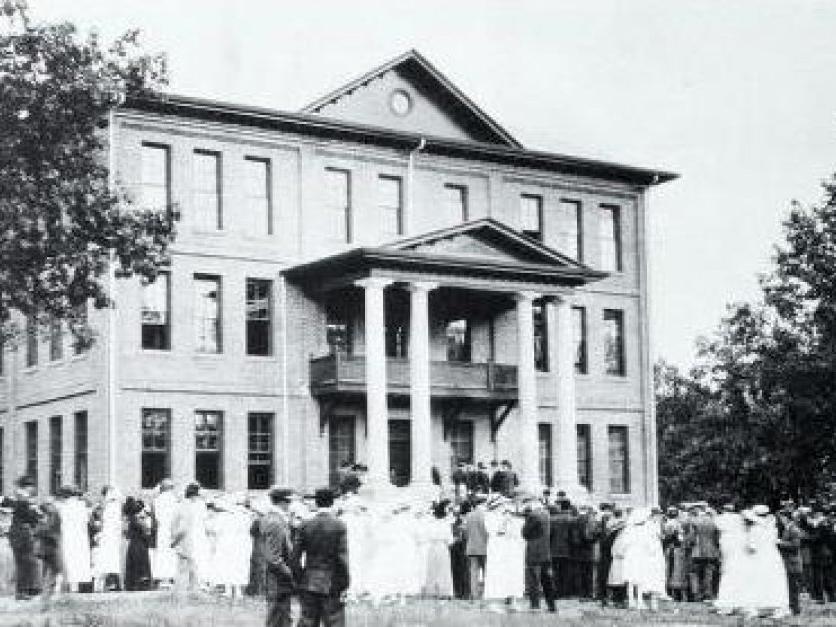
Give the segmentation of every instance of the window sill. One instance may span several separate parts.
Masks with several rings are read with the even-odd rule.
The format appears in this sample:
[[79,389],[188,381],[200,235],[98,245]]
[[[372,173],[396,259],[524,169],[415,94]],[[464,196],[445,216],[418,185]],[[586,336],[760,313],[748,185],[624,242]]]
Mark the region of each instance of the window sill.
[[257,355],[245,354],[244,359],[246,361],[250,361],[258,363],[271,362],[278,362],[278,359],[276,355]]
[[225,356],[223,352],[210,353],[208,352],[196,352],[192,354],[195,359],[218,360],[224,358]]
[[630,382],[630,378],[626,375],[617,375],[604,373],[603,376],[605,380],[611,383],[618,384],[626,384]]
[[65,358],[60,358],[62,359],[51,360],[47,362],[46,367],[50,368],[54,368],[58,367],[63,366],[66,362]]
[[29,375],[38,372],[39,368],[37,364],[32,366],[28,366],[24,367],[21,371],[22,374]]
[[152,349],[140,348],[142,356],[170,356],[173,352],[169,349]]
[[228,234],[223,229],[219,230],[216,230],[191,229],[191,233],[203,237],[207,236],[220,238]]
[[84,351],[84,352],[77,354],[72,355],[69,359],[71,362],[75,362],[80,361],[87,358],[89,355],[89,351]]

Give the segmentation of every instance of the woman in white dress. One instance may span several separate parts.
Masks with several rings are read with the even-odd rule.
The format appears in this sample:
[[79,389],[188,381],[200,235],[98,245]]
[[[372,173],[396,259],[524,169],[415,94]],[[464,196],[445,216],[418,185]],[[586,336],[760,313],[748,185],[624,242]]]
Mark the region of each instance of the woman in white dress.
[[491,511],[486,516],[486,525],[489,535],[487,550],[484,598],[489,599],[500,599],[508,603],[524,596],[525,542],[522,536],[523,518],[515,515],[510,509],[503,508]]
[[426,522],[426,532],[424,537],[426,545],[426,567],[422,595],[433,598],[449,599],[453,597],[453,583],[449,547],[453,543],[452,520],[448,518],[446,502],[433,506],[433,519]]
[[79,498],[79,494],[72,488],[61,488],[67,494],[57,503],[57,507],[61,522],[61,545],[65,579],[72,592],[78,591],[79,584],[90,582],[92,578],[91,559],[91,550],[88,533],[88,525],[90,513],[85,503]]
[[743,515],[746,522],[746,538],[745,555],[747,583],[741,587],[739,607],[748,615],[755,615],[761,612],[770,612],[780,617],[789,615],[789,595],[785,567],[777,545],[778,535],[774,517],[770,515],[768,507],[764,505],[757,505]]
[[101,528],[96,549],[93,553],[94,576],[109,590],[121,589],[121,577],[123,557],[123,537],[122,508],[123,500],[121,492],[114,486],[105,486],[102,491],[103,499],[101,514]]
[[[620,549],[622,564],[621,579],[627,586],[628,607],[635,609],[649,608],[656,609],[659,597],[665,596],[665,564],[662,546],[662,534],[661,521],[651,514],[649,508],[635,508],[628,517],[625,529],[621,532],[613,548],[614,562],[617,544],[621,541],[623,545]],[[648,597],[646,606],[645,597]]]
[[739,608],[742,591],[751,584],[745,551],[747,535],[742,515],[728,511],[716,517],[716,525],[720,533],[719,542],[721,555],[718,594],[714,604],[721,613],[728,614]]
[[153,512],[156,529],[156,536],[155,547],[150,553],[152,572],[152,577],[160,583],[161,587],[167,588],[172,585],[176,574],[176,552],[171,548],[172,538],[172,528],[177,505],[173,482],[169,479],[165,479],[161,482],[159,495],[153,501]]
[[214,539],[214,550],[212,558],[212,574],[210,578],[213,585],[222,586],[226,595],[232,598],[242,598],[244,588],[249,582],[250,557],[252,550],[252,539],[250,535],[251,518],[244,507],[230,498],[216,499],[215,506],[217,511],[213,519]]
[[369,576],[369,568],[368,547],[374,542],[370,535],[370,517],[367,510],[356,498],[343,498],[341,517],[347,528],[347,538],[350,569],[350,587],[348,592],[351,597],[356,598],[366,595],[370,592],[368,580]]

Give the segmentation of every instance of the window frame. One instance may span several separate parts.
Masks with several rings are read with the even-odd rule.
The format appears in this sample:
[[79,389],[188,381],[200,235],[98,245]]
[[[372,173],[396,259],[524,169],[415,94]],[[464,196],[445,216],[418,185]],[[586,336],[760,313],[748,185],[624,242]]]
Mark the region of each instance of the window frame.
[[192,223],[197,231],[207,233],[224,231],[223,177],[223,155],[221,151],[208,149],[196,148],[193,151],[191,200],[195,218],[197,214],[198,205],[197,198],[210,193],[208,189],[197,188],[197,157],[210,157],[214,159],[215,183],[213,192],[216,202],[214,221],[214,228],[207,228],[201,219],[200,225],[196,222]]
[[396,230],[394,234],[387,231],[382,234],[386,236],[392,235],[397,238],[403,236],[404,232],[404,188],[403,177],[397,175],[387,174],[378,174],[378,186],[385,181],[393,182],[397,184],[398,196],[398,203],[396,207],[392,207],[385,205],[382,201],[382,196],[380,188],[378,190],[378,209],[383,213],[394,210],[396,214]]
[[[609,483],[609,492],[613,494],[631,494],[630,459],[629,428],[627,425],[608,425],[608,461]],[[619,448],[623,448],[623,454],[618,458],[614,458],[614,444]],[[618,473],[614,473],[614,465],[617,463],[621,465]],[[615,442],[615,436],[621,441]]]
[[445,203],[449,208],[449,197],[447,194],[453,191],[458,191],[460,202],[461,215],[456,218],[455,224],[469,221],[470,217],[469,196],[469,189],[467,185],[459,183],[444,183],[445,197]]
[[[195,409],[194,414],[194,446],[195,478],[202,487],[209,489],[224,490],[224,412],[220,410]],[[216,447],[212,448],[199,448],[200,435],[198,416],[205,418],[211,415],[216,417],[215,435]],[[200,459],[201,455],[205,456],[212,455],[216,456],[216,465],[217,485],[210,485],[204,477],[200,477]],[[212,430],[207,428],[202,431]]]
[[[601,270],[608,272],[619,273],[623,272],[622,227],[622,221],[621,208],[619,205],[603,203],[599,207],[599,217],[607,214],[612,216],[612,231],[606,233],[606,238],[603,232],[603,224],[599,226],[599,246],[601,249]],[[614,268],[605,267],[603,255],[604,245],[605,240],[613,246]]]
[[[331,211],[335,214],[339,212],[342,215],[344,224],[344,237],[335,238],[335,241],[345,244],[351,244],[353,240],[353,230],[352,226],[353,218],[352,187],[352,171],[346,167],[327,166],[324,171],[330,175],[339,174],[345,179],[345,206],[337,210],[337,207],[331,207]],[[329,196],[329,203],[332,199]]]
[[[274,355],[273,322],[274,313],[273,294],[273,281],[269,279],[263,279],[255,277],[245,277],[245,350],[247,356],[262,357],[268,357]],[[250,300],[250,284],[266,287],[266,302],[267,314],[266,319],[262,318],[251,318],[250,304],[256,302],[256,300]],[[251,322],[261,322],[266,324],[266,352],[251,352]]]
[[[142,291],[141,300],[140,318],[141,328],[140,338],[141,348],[144,351],[170,351],[172,346],[171,327],[171,273],[168,269],[158,272],[154,282],[141,286]],[[165,320],[164,324],[158,325],[146,324],[143,319],[146,310],[145,303],[145,298],[146,290],[157,284],[161,279],[165,281]],[[163,329],[163,336],[164,341],[162,347],[146,346],[145,326],[150,327],[159,327]]]
[[578,483],[587,488],[591,493],[593,488],[593,470],[591,425],[587,423],[576,423],[576,441]]
[[167,215],[171,215],[172,196],[171,191],[171,147],[167,144],[155,142],[149,142],[143,141],[141,144],[140,169],[140,187],[142,191],[140,199],[144,209],[160,209],[157,207],[150,207],[144,206],[144,190],[148,187],[160,187],[147,183],[142,176],[144,172],[144,159],[145,149],[156,150],[162,151],[164,155],[164,169],[163,194],[165,201],[165,210]]
[[549,487],[554,486],[554,444],[553,442],[554,430],[552,422],[538,422],[537,428],[538,432],[538,475],[541,483]]
[[[247,412],[247,485],[249,490],[262,489],[267,489],[274,483],[275,471],[274,455],[275,449],[275,412]],[[253,474],[255,468],[261,468],[267,466],[267,479],[265,484],[261,487],[254,485]],[[253,431],[253,421],[260,418],[267,418],[267,431]],[[267,450],[253,449],[254,438],[266,436],[267,440]],[[265,459],[254,459],[254,455],[266,456]]]
[[63,484],[63,417],[60,415],[52,415],[49,420],[49,494],[56,495],[59,489]]
[[[532,318],[534,342],[534,350],[535,368],[537,372],[546,373],[550,372],[550,368],[549,349],[550,351],[548,316],[549,312],[548,301],[544,298],[538,298],[533,301],[532,306]],[[541,343],[539,354],[538,353],[538,336]]]
[[[87,491],[89,482],[89,433],[88,414],[86,410],[82,410],[74,413],[74,428],[73,432],[74,446],[73,452],[74,458],[74,484],[80,490]],[[79,436],[83,433],[83,438]]]
[[[194,317],[195,329],[195,351],[199,354],[208,355],[223,354],[223,294],[222,277],[219,275],[204,273],[193,273],[194,302],[195,306]],[[204,328],[205,323],[209,318],[199,318],[199,313],[197,305],[200,300],[200,295],[197,290],[197,283],[202,282],[214,282],[216,285],[216,308],[217,314],[215,318],[215,350],[206,350],[201,343],[201,338],[200,329]]]
[[[140,424],[140,483],[143,488],[155,488],[156,483],[145,482],[145,475],[146,455],[162,456],[163,466],[161,473],[146,473],[150,474],[159,474],[161,478],[169,477],[171,472],[172,440],[172,410],[168,408],[143,407],[141,411]],[[154,414],[166,416],[163,428],[146,428],[145,419]],[[150,435],[156,445],[146,448],[146,435]],[[157,440],[162,435],[163,447],[156,446]]]
[[[538,242],[543,242],[544,236],[544,200],[542,195],[530,193],[522,193],[520,196],[520,231],[526,236]],[[538,227],[536,231],[532,231],[524,228],[525,224],[525,220],[524,209],[526,205],[524,201],[534,201],[536,205],[537,219],[537,223]]]
[[[604,308],[602,314],[602,318],[604,325],[604,373],[609,376],[625,377],[627,375],[626,360],[625,319],[624,310],[620,309]],[[609,360],[609,343],[611,340],[608,324],[611,318],[615,323],[615,328],[616,334],[615,339],[618,352],[618,362],[615,368],[611,367]]]
[[[575,348],[574,370],[575,374],[586,375],[589,373],[588,343],[588,332],[587,309],[585,306],[577,306],[572,306],[573,330],[573,337]],[[576,337],[577,325],[577,315],[579,315],[580,323],[580,338]]]
[[[245,155],[243,160],[249,164],[254,164],[256,163],[264,165],[264,196],[257,196],[250,193],[252,191],[245,187],[244,193],[248,206],[256,199],[260,200],[263,198],[266,203],[266,211],[267,229],[266,236],[274,235],[274,225],[273,194],[272,190],[273,184],[273,171],[272,160],[268,157],[262,157],[249,155]],[[258,237],[261,233],[248,233]]]
[[[583,202],[577,199],[562,197],[559,201],[559,205],[561,209],[561,213],[566,214],[569,212],[568,207],[572,207],[571,211],[573,214],[571,217],[574,224],[574,242],[576,253],[576,257],[572,257],[569,251],[561,251],[573,258],[578,262],[582,263],[584,259],[584,239],[583,216]],[[562,215],[561,219],[565,220],[567,215]],[[567,240],[571,232],[567,232],[566,235]]]
[[26,475],[33,480],[34,484],[35,493],[38,494],[39,478],[39,441],[39,428],[38,419],[26,421],[24,424],[25,440],[25,449]]

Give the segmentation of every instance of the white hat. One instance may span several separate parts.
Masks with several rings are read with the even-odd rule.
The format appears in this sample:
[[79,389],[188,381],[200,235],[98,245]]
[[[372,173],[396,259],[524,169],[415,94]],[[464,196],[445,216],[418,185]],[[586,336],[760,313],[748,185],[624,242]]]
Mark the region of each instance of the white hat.
[[758,504],[751,508],[753,513],[758,516],[765,516],[769,514],[770,510],[768,506],[762,504]]

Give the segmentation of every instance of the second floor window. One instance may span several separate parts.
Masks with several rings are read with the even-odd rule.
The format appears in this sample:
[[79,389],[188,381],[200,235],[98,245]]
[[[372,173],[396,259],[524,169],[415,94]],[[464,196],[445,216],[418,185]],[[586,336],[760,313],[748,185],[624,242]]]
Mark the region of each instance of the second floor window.
[[169,273],[163,272],[158,274],[154,282],[142,287],[142,306],[141,313],[142,335],[142,349],[165,350],[170,350],[170,300]]
[[599,241],[601,270],[609,272],[618,272],[622,270],[622,247],[621,230],[620,207],[603,205],[600,207],[599,224]]
[[346,170],[331,168],[326,168],[326,186],[327,220],[326,227],[330,235],[330,239],[343,243],[350,243],[352,239],[351,220],[351,195],[350,172]]
[[271,354],[271,292],[272,282],[268,280],[254,279],[247,279],[246,286],[246,338],[248,355],[259,355],[266,356]]
[[202,231],[212,231],[222,229],[221,179],[221,157],[219,153],[204,151],[195,151],[193,157],[193,199],[194,221],[195,227]]
[[195,347],[198,352],[207,353],[220,353],[222,349],[221,324],[221,281],[218,276],[194,275],[195,334]]
[[403,234],[402,182],[400,177],[380,175],[378,182],[378,189],[381,225],[381,234],[384,239],[393,239]]
[[159,210],[168,207],[170,200],[170,181],[169,150],[167,146],[152,144],[143,144],[141,155],[141,203],[143,208],[148,209]]
[[604,349],[605,369],[606,374],[624,376],[625,372],[624,337],[624,329],[623,312],[619,310],[605,309],[603,313],[605,350]]
[[329,348],[329,352],[332,356],[338,353],[342,356],[350,356],[352,352],[352,336],[350,319],[346,316],[328,311],[326,323],[326,338]]
[[471,330],[469,321],[465,319],[456,319],[448,322],[446,328],[447,350],[447,360],[453,362],[471,362]]
[[543,235],[543,224],[542,226],[543,208],[542,197],[534,195],[522,195],[520,201],[521,223],[521,231],[527,236],[538,241],[542,241]]
[[588,370],[587,347],[587,333],[586,310],[584,307],[572,307],[573,331],[573,337],[575,344],[575,355],[574,366],[576,374],[587,374]]
[[444,186],[444,203],[445,215],[448,223],[452,224],[456,224],[460,222],[465,222],[469,219],[468,196],[468,191],[466,186],[448,184]]
[[560,200],[560,216],[559,251],[577,261],[582,261],[583,257],[583,234],[582,205],[579,201],[571,200]]
[[271,176],[270,160],[262,159],[247,156],[244,160],[244,187],[246,216],[244,222],[244,227],[249,235],[260,236],[272,234],[273,230],[272,225]]
[[535,366],[538,371],[547,372],[549,368],[548,351],[548,336],[547,309],[544,300],[536,300],[533,305],[533,320],[534,346]]

